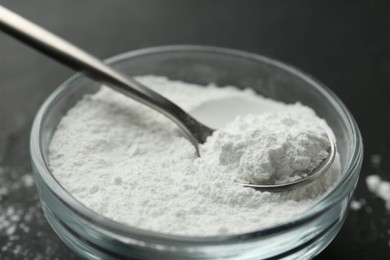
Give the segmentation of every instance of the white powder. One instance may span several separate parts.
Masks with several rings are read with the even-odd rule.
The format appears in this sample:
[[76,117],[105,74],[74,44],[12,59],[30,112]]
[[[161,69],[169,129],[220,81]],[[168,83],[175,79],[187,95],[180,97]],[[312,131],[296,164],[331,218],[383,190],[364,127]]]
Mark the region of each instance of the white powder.
[[269,112],[258,115],[239,116],[223,128],[213,134],[207,141],[201,150],[202,158],[200,159],[202,163],[218,165],[222,167],[222,171],[226,173],[233,171],[236,179],[251,183],[269,184],[290,182],[305,176],[316,168],[328,155],[327,149],[330,145],[326,132],[318,126],[293,113],[285,112],[273,113]]
[[377,154],[375,154],[370,157],[371,164],[374,168],[378,168],[381,165],[382,159],[381,155]]
[[50,166],[55,177],[74,197],[101,215],[127,225],[171,234],[201,236],[241,233],[251,231],[282,222],[312,207],[336,182],[340,173],[339,157],[325,175],[315,182],[297,190],[280,193],[260,192],[240,185],[235,181],[259,182],[278,182],[299,178],[315,167],[325,157],[328,144],[326,133],[335,138],[326,122],[316,116],[313,110],[298,103],[289,105],[261,97],[250,90],[242,90],[232,87],[218,88],[210,85],[206,87],[175,81],[170,81],[162,77],[144,76],[137,79],[170,99],[208,125],[221,128],[200,147],[201,158],[196,157],[193,146],[181,136],[175,125],[163,116],[132,100],[107,88],[103,88],[95,94],[86,96],[72,108],[60,122],[50,145]]
[[369,190],[370,191],[380,198],[384,200],[386,204],[385,204],[387,209],[390,210],[390,182],[385,181],[381,179],[379,175],[370,175],[366,177],[366,183]]
[[357,211],[361,210],[366,203],[366,200],[364,199],[361,199],[357,200],[352,200],[350,204],[350,208],[355,211]]

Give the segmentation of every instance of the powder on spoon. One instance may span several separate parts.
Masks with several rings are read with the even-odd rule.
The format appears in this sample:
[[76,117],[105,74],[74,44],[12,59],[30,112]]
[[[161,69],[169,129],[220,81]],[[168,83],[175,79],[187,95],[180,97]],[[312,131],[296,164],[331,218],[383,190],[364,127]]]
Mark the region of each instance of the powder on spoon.
[[126,97],[107,88],[102,88],[94,95],[87,95],[68,111],[59,124],[51,142],[49,158],[51,170],[58,181],[79,201],[99,214],[121,223],[149,230],[178,235],[205,236],[224,234],[236,234],[256,230],[288,220],[310,208],[336,183],[340,173],[340,165],[338,157],[328,172],[315,182],[295,190],[281,193],[262,192],[239,185],[236,181],[277,183],[299,178],[317,166],[327,155],[328,140],[327,134],[334,138],[333,133],[325,121],[316,116],[313,110],[300,104],[286,104],[259,96],[251,90],[240,90],[234,87],[201,86],[177,81],[171,81],[163,77],[143,76],[136,79],[170,99],[208,125],[219,128],[200,148],[201,157],[197,158],[193,147],[180,133],[175,125],[162,115]]
[[327,149],[330,145],[326,132],[317,125],[313,125],[298,115],[285,112],[277,113],[264,113],[260,115],[253,115],[239,116],[225,126],[214,133],[201,148],[202,158],[199,159],[209,164],[212,163],[221,167],[225,173],[234,172],[235,179],[255,184],[269,184],[288,183],[306,176],[312,172],[328,155]]

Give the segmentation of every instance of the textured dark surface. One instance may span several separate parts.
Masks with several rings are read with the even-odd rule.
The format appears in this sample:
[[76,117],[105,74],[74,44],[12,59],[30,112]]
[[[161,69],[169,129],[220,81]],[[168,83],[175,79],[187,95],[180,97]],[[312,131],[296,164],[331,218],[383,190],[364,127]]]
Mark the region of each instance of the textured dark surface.
[[[363,136],[365,147],[365,157],[361,177],[354,199],[365,199],[366,203],[361,210],[350,212],[344,226],[333,242],[316,259],[390,259],[390,212],[385,209],[383,201],[368,192],[364,180],[367,175],[377,173],[390,182],[390,93],[390,5],[388,1],[233,1],[141,0],[137,1],[37,0],[24,1],[0,0],[1,4],[15,11],[84,48],[101,58],[143,47],[174,44],[196,44],[222,46],[253,52],[279,59],[296,66],[311,74],[330,87],[345,103],[357,120]],[[42,215],[35,189],[31,182],[31,171],[28,148],[29,131],[34,115],[41,104],[50,93],[73,72],[23,45],[0,32],[0,259],[79,259],[56,236]],[[381,163],[372,163],[372,158],[381,158]]]

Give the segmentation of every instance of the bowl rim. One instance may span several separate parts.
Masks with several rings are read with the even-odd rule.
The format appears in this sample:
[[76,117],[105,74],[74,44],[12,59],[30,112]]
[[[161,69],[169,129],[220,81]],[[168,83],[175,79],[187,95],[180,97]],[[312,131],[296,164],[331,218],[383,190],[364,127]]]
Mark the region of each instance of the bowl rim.
[[42,147],[40,146],[42,137],[41,132],[42,126],[48,112],[65,93],[78,85],[76,84],[86,77],[80,73],[75,74],[60,85],[45,101],[41,106],[34,119],[30,137],[30,153],[33,165],[36,169],[35,174],[39,174],[51,193],[79,216],[86,220],[103,229],[127,238],[135,237],[147,241],[158,241],[173,242],[177,244],[194,244],[213,245],[223,242],[234,242],[272,235],[282,232],[287,229],[298,226],[316,218],[343,199],[350,190],[342,188],[355,179],[354,188],[358,177],[363,155],[363,144],[359,129],[353,117],[338,97],[326,86],[303,71],[283,62],[260,55],[238,50],[219,47],[192,45],[170,45],[168,46],[150,47],[126,52],[109,58],[104,61],[110,64],[118,64],[123,61],[140,56],[174,52],[203,52],[229,55],[264,62],[291,73],[305,81],[327,98],[343,119],[353,139],[352,147],[353,153],[350,160],[345,166],[345,172],[342,179],[333,187],[333,191],[326,195],[310,209],[283,222],[261,229],[240,234],[227,235],[199,236],[192,236],[176,235],[142,229],[119,223],[98,214],[85,206],[69,193],[65,189],[54,177],[45,161]]

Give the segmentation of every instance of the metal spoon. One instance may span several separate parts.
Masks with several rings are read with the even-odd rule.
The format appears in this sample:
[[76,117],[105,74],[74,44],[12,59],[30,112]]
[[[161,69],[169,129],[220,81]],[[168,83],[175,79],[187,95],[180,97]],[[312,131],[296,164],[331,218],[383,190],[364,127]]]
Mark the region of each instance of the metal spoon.
[[[0,5],[0,29],[52,58],[77,71],[81,72],[87,76],[107,86],[142,103],[163,114],[177,124],[185,137],[194,145],[197,155],[200,156],[199,151],[199,144],[203,144],[209,136],[213,133],[214,129],[208,127],[199,122],[171,101],[146,87],[141,83],[130,78],[113,69],[100,60],[61,38],[53,34],[39,26],[5,8]],[[289,190],[315,180],[328,170],[335,158],[335,145],[330,138],[329,156],[312,172],[306,177],[289,183],[274,185],[241,184],[247,187],[270,191],[282,191]]]

